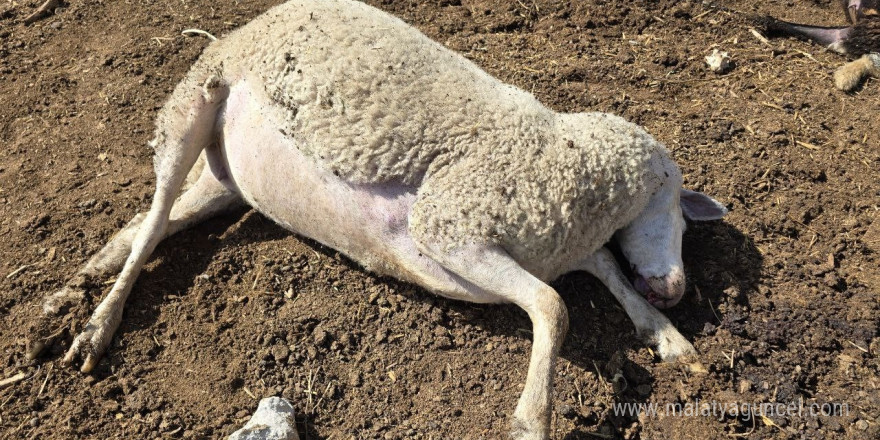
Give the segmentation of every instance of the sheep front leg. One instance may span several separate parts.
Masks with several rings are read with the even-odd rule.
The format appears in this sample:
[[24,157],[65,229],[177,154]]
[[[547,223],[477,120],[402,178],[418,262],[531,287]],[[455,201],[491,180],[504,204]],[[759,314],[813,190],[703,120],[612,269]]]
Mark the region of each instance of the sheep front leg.
[[638,334],[656,346],[661,359],[666,362],[675,361],[689,355],[695,355],[696,351],[689,341],[686,340],[672,324],[669,319],[653,306],[633,288],[621,270],[611,252],[605,248],[601,248],[588,259],[581,264],[581,268],[591,273],[604,283],[623,307],[635,326]]
[[504,250],[494,247],[470,246],[449,252],[419,244],[420,250],[449,270],[487,292],[498,296],[500,300],[518,305],[528,313],[533,325],[533,341],[531,355],[524,389],[513,415],[511,436],[518,440],[544,440],[549,438],[555,367],[557,357],[568,327],[568,314],[565,304],[555,290],[532,275],[520,266]]

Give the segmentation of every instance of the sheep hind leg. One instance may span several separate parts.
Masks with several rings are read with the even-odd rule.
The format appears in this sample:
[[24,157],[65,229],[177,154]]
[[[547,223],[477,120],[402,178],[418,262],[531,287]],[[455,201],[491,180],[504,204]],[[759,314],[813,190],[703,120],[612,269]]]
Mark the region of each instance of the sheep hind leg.
[[470,246],[450,252],[432,248],[421,243],[419,247],[422,252],[452,272],[476,286],[481,290],[476,298],[484,299],[486,294],[491,294],[506,302],[511,302],[526,310],[533,324],[533,343],[525,386],[513,415],[511,437],[517,440],[545,440],[549,438],[555,368],[556,359],[568,328],[568,314],[564,303],[555,290],[532,275],[520,266],[504,251],[496,247]]
[[154,168],[156,175],[156,189],[150,210],[144,216],[131,243],[131,250],[111,290],[97,307],[80,334],[75,337],[63,360],[70,365],[77,357],[83,360],[81,371],[86,373],[92,370],[109,344],[113,334],[121,322],[124,304],[139,273],[158,243],[165,235],[168,229],[170,215],[176,196],[183,187],[185,179],[204,149],[214,143],[216,118],[218,109],[228,95],[228,87],[212,74],[202,83],[197,82],[201,75],[192,71],[190,76],[179,85],[169,101],[160,113],[157,124],[159,128],[155,148]]
[[[639,335],[657,347],[658,353],[663,361],[668,362],[679,360],[685,360],[686,357],[696,355],[696,350],[680,333],[665,316],[637,292],[633,288],[619,267],[613,255],[606,248],[601,248],[582,264],[582,269],[591,273],[602,281],[624,308],[627,314],[633,322]],[[699,368],[697,364],[689,364],[695,368]]]
[[[131,253],[132,243],[146,214],[142,212],[138,214],[122,229],[98,252],[58,291],[46,296],[42,305],[42,315],[30,331],[30,343],[26,355],[29,360],[35,359],[68,325],[68,319],[72,318],[70,310],[86,306],[85,302],[87,289],[99,286],[102,279],[122,270],[124,262]],[[238,194],[228,189],[207,169],[199,173],[194,175],[193,184],[175,202],[171,211],[168,227],[163,238],[165,238],[244,204]]]

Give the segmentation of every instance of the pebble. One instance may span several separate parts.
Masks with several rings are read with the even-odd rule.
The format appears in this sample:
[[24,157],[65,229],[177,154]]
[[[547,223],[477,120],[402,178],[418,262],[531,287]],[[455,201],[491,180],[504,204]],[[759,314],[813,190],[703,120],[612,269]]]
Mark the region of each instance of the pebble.
[[559,414],[568,419],[572,419],[577,415],[576,411],[572,405],[566,404],[561,404],[558,409]]

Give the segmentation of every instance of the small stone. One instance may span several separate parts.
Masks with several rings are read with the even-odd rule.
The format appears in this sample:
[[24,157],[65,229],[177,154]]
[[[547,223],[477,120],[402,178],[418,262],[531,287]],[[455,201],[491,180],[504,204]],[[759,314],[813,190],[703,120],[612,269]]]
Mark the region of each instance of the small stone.
[[567,404],[562,404],[558,409],[559,414],[568,419],[572,419],[576,416],[576,412],[575,408],[571,405]]
[[634,63],[635,59],[634,55],[631,52],[627,50],[623,50],[618,53],[617,58],[618,62],[622,64],[630,64]]
[[723,51],[719,51],[716,47],[712,53],[705,58],[707,65],[711,71],[717,74],[725,74],[733,68],[733,64],[728,53]]
[[373,291],[368,298],[368,303],[371,304],[375,304],[380,295],[380,292],[378,291]]
[[227,440],[299,440],[296,428],[293,406],[285,399],[278,397],[270,397],[261,400],[256,411],[244,427],[230,435]]
[[865,420],[858,420],[855,424],[856,428],[863,431],[868,429],[869,425],[869,423]]
[[740,394],[745,393],[751,390],[752,386],[751,382],[747,380],[741,380],[739,383],[739,387],[738,389]]
[[650,395],[652,391],[652,389],[651,385],[647,384],[642,384],[635,387],[636,391],[640,396],[645,397]]

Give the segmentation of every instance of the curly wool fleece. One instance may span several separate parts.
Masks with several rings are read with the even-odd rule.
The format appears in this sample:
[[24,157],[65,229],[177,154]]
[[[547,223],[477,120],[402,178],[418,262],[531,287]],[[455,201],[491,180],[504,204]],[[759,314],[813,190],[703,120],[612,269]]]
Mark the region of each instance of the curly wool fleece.
[[643,208],[656,183],[647,184],[649,163],[667,152],[639,127],[607,114],[558,114],[541,105],[531,94],[494,79],[471,62],[430,39],[402,21],[372,7],[349,0],[294,0],[276,7],[209,47],[189,76],[218,71],[229,82],[242,77],[259,79],[285,116],[279,130],[297,141],[298,148],[337,176],[354,184],[398,182],[418,189],[418,199],[410,216],[410,229],[415,237],[431,238],[449,246],[471,242],[503,244],[511,253],[547,254],[561,249],[561,243],[599,247]]

